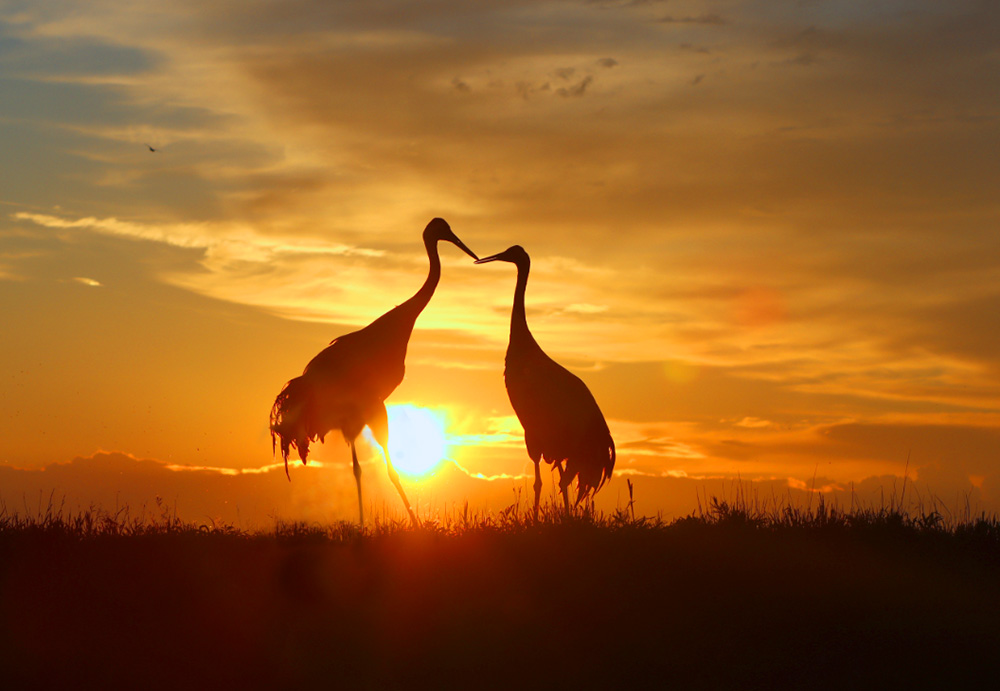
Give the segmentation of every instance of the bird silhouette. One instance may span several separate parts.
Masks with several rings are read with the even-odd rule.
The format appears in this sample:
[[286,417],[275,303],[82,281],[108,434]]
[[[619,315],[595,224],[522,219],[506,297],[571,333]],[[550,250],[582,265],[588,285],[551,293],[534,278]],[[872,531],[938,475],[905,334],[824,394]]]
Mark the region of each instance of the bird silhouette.
[[289,450],[294,447],[303,463],[307,462],[310,443],[318,440],[322,443],[329,432],[339,430],[350,447],[357,486],[360,523],[364,523],[360,469],[354,441],[367,424],[384,453],[389,477],[399,494],[412,521],[417,522],[390,458],[388,450],[388,420],[384,401],[403,380],[406,349],[416,320],[431,298],[440,279],[441,265],[437,245],[439,241],[451,242],[475,259],[476,255],[462,243],[443,219],[435,218],[424,228],[423,239],[430,265],[428,275],[422,287],[410,298],[362,329],[336,338],[306,365],[303,374],[288,381],[277,396],[270,414],[270,427],[273,445],[279,441],[287,477]]
[[146,145],[150,152],[155,152],[158,150],[149,145],[150,144],[146,144]]
[[477,260],[477,264],[498,261],[514,262],[518,270],[511,317],[510,334],[505,363],[505,382],[511,404],[524,430],[527,452],[535,466],[534,497],[534,516],[537,521],[541,484],[539,465],[542,458],[560,471],[559,487],[567,514],[569,510],[568,488],[575,477],[577,481],[577,503],[592,493],[596,493],[612,473],[616,457],[615,446],[607,424],[595,399],[582,380],[550,358],[536,342],[527,325],[525,307],[525,295],[530,266],[530,257],[522,247],[515,245],[500,253]]

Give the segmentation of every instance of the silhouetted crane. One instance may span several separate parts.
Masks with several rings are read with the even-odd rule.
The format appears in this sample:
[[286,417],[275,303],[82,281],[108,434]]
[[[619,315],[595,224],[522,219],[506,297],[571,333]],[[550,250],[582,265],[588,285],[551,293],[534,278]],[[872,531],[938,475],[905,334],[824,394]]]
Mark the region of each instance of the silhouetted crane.
[[534,496],[534,516],[537,521],[541,484],[538,462],[542,459],[558,468],[560,473],[559,484],[567,514],[569,510],[568,487],[576,477],[578,490],[576,503],[598,490],[611,477],[616,457],[615,446],[607,424],[595,399],[583,381],[546,355],[534,339],[527,325],[525,307],[525,294],[531,259],[523,248],[515,245],[500,253],[475,261],[479,264],[500,260],[514,263],[517,268],[517,279],[511,316],[510,337],[505,362],[505,382],[511,404],[524,430],[528,454],[535,466]]
[[146,145],[150,152],[155,152],[158,150],[149,145],[150,144],[146,144]]
[[310,442],[324,440],[326,434],[335,430],[341,431],[351,450],[358,495],[360,523],[364,524],[360,470],[354,442],[366,424],[383,450],[390,479],[398,491],[412,521],[416,520],[388,453],[388,420],[384,401],[403,380],[405,354],[415,321],[432,297],[441,275],[441,266],[437,245],[439,241],[451,242],[475,259],[476,255],[461,242],[444,220],[435,217],[424,229],[423,238],[430,264],[428,276],[423,285],[410,299],[386,313],[361,330],[338,337],[308,363],[302,375],[288,381],[276,398],[270,414],[272,443],[279,439],[287,477],[289,449],[295,447],[304,465],[307,460]]

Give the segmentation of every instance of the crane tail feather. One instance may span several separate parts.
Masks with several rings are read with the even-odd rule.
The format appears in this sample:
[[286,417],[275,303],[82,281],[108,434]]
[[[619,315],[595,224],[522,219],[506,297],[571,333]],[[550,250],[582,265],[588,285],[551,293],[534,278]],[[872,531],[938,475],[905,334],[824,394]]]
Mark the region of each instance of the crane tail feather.
[[272,452],[280,444],[282,458],[284,462],[286,475],[290,481],[288,462],[291,449],[295,448],[304,465],[307,461],[310,442],[317,436],[312,423],[314,405],[311,387],[305,377],[301,376],[288,381],[276,398],[270,413],[270,428],[272,439]]
[[609,435],[603,439],[589,447],[587,452],[568,458],[566,465],[567,471],[577,478],[577,503],[600,490],[603,486],[612,476],[616,458],[616,451],[613,439]]

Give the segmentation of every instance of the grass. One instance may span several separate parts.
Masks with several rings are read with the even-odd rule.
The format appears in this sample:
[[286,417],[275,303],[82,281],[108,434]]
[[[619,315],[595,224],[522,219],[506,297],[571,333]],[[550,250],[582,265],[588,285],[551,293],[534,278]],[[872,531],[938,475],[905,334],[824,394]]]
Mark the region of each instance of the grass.
[[173,508],[157,499],[154,509],[144,506],[135,511],[126,506],[110,511],[96,507],[74,512],[66,509],[64,498],[57,505],[54,494],[40,496],[34,510],[25,502],[23,511],[14,511],[0,500],[0,540],[42,537],[81,540],[112,537],[187,536],[223,536],[235,539],[326,540],[334,543],[416,532],[450,536],[479,531],[509,534],[566,529],[588,530],[613,534],[639,531],[666,532],[691,529],[695,526],[720,530],[749,530],[773,534],[848,535],[858,538],[864,535],[883,534],[899,539],[923,539],[964,543],[987,552],[1000,548],[1000,517],[982,512],[975,515],[968,505],[962,514],[947,512],[937,501],[910,513],[893,497],[876,506],[856,504],[847,509],[826,502],[821,495],[814,505],[794,505],[773,497],[765,499],[741,485],[734,485],[729,497],[706,497],[694,514],[667,522],[663,517],[636,516],[630,482],[630,502],[610,513],[596,512],[590,504],[580,504],[567,514],[560,503],[552,502],[542,505],[536,522],[528,505],[522,503],[518,492],[513,503],[500,512],[471,511],[467,504],[459,511],[443,511],[414,528],[402,514],[377,513],[363,528],[352,522],[325,524],[276,520],[270,529],[248,530],[224,523],[183,521]]
[[632,502],[606,515],[584,505],[567,517],[558,506],[546,505],[536,523],[519,497],[503,512],[446,511],[415,529],[399,517],[380,515],[367,525],[277,522],[268,530],[248,531],[226,525],[184,522],[162,501],[150,509],[70,512],[50,497],[40,497],[33,511],[0,510],[0,687],[96,686],[216,688],[598,688],[617,687],[736,688],[952,687],[991,670],[1000,637],[1000,523],[994,515],[950,515],[936,508],[908,514],[895,499],[875,507],[835,507],[821,500],[798,507],[736,487],[726,498],[706,498],[696,514],[672,521],[635,515]]

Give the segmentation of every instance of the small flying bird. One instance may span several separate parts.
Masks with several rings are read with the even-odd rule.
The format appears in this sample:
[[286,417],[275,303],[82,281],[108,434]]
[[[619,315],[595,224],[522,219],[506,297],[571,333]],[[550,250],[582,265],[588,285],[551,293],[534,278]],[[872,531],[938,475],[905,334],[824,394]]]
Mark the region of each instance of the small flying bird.
[[420,289],[409,299],[380,317],[363,329],[336,338],[307,364],[303,374],[288,381],[276,398],[270,414],[272,444],[279,442],[287,476],[290,449],[294,447],[305,466],[310,444],[318,439],[322,443],[329,432],[339,430],[350,447],[357,487],[360,524],[364,523],[360,469],[354,442],[367,424],[384,453],[389,477],[399,494],[413,523],[417,522],[390,458],[388,448],[388,420],[384,401],[403,380],[407,346],[416,320],[433,295],[442,273],[437,245],[439,241],[451,242],[475,259],[476,255],[463,244],[444,220],[435,217],[423,230],[423,240],[430,264],[428,276]]
[[526,323],[525,294],[530,266],[530,256],[522,247],[515,245],[500,253],[475,261],[479,264],[495,261],[513,262],[518,270],[511,317],[509,344],[506,353],[504,377],[511,404],[524,430],[527,452],[535,466],[534,497],[534,516],[537,521],[541,485],[539,463],[542,459],[559,469],[559,486],[567,513],[569,509],[568,489],[574,478],[577,482],[577,504],[592,493],[596,493],[611,476],[616,458],[615,446],[607,424],[595,399],[582,380],[547,356],[534,339]]
[[157,150],[147,143],[146,145],[150,152],[156,152]]

